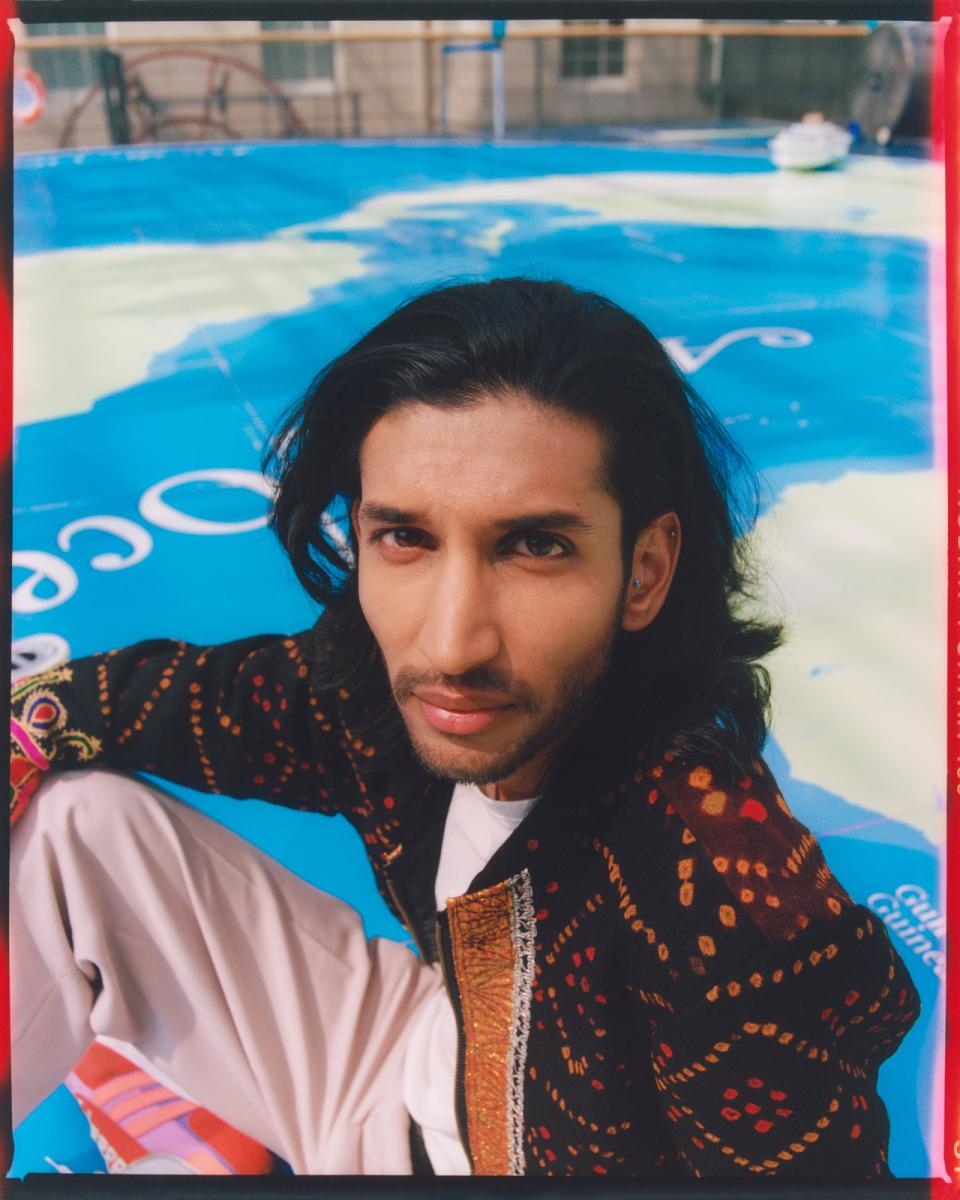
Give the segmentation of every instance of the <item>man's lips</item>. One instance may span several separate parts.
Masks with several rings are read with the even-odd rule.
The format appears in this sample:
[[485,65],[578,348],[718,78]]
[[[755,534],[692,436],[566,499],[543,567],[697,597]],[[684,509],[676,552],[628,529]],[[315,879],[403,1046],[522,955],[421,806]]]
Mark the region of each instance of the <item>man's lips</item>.
[[509,701],[480,695],[452,694],[429,690],[418,690],[414,695],[427,722],[440,732],[455,734],[471,734],[486,729],[514,704]]
[[414,694],[419,699],[433,706],[455,713],[468,713],[478,711],[506,707],[512,703],[509,699],[481,693],[459,693],[428,689],[417,689]]

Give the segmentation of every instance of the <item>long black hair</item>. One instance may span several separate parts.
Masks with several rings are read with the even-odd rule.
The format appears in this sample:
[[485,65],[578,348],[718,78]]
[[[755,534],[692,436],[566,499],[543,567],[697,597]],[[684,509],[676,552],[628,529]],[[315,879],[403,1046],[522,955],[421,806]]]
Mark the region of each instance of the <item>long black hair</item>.
[[615,744],[678,753],[745,771],[760,752],[766,732],[770,679],[758,660],[780,643],[781,627],[744,614],[754,585],[743,537],[758,513],[758,480],[746,459],[641,321],[605,297],[558,282],[517,277],[435,288],[402,305],[321,371],[300,403],[287,414],[263,464],[278,486],[271,521],[306,592],[326,608],[318,626],[318,680],[362,694],[380,747],[404,743],[402,720],[391,696],[385,666],[359,606],[354,536],[346,518],[351,502],[360,495],[359,449],[374,423],[393,408],[414,402],[453,408],[491,394],[518,393],[543,406],[592,421],[605,437],[604,484],[621,508],[625,569],[638,533],[659,513],[677,512],[682,526],[682,547],[670,594],[655,621],[641,632],[620,635],[605,693],[609,701],[582,733],[608,755]]

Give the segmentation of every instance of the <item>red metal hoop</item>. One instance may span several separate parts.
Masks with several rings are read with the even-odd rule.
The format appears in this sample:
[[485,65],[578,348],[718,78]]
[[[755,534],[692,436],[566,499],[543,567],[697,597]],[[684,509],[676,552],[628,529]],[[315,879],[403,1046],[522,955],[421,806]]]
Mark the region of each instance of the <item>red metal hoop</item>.
[[[308,135],[309,131],[290,98],[277,83],[259,69],[240,59],[210,51],[177,47],[156,49],[123,61],[123,78],[130,82],[132,72],[145,65],[163,59],[194,59],[208,64],[205,92],[201,102],[201,110],[197,115],[161,116],[154,122],[146,122],[145,127],[131,138],[136,144],[151,140],[151,132],[173,125],[199,123],[207,128],[222,128],[224,138],[235,138],[239,136],[225,123],[209,115],[217,93],[217,67],[223,67],[253,78],[276,104],[282,116],[281,137]],[[71,111],[64,124],[58,143],[61,149],[71,145],[78,119],[103,89],[102,82],[96,81]]]

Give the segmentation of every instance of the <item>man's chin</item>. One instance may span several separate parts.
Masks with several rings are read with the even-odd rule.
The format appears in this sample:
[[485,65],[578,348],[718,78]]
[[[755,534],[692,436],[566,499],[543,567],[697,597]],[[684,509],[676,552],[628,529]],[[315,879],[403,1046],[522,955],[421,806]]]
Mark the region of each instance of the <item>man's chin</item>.
[[523,761],[517,764],[514,754],[451,749],[444,750],[425,744],[421,739],[410,739],[415,754],[421,765],[434,776],[457,783],[484,785],[497,782],[523,765]]
[[439,779],[448,779],[455,784],[475,784],[482,787],[487,784],[496,784],[526,765],[537,751],[513,744],[509,751],[493,749],[485,750],[453,745],[435,745],[432,741],[410,735],[410,744],[422,767]]

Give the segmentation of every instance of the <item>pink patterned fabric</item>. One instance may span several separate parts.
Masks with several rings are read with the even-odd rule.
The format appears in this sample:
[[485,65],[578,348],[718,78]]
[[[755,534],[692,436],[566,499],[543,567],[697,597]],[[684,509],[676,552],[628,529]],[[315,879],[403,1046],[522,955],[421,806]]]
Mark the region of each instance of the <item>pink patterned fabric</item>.
[[164,1159],[166,1174],[172,1160],[180,1160],[182,1173],[219,1174],[268,1174],[275,1163],[272,1155],[265,1148],[199,1107],[196,1103],[157,1083],[148,1072],[137,1068],[116,1051],[102,1043],[95,1042],[67,1078],[66,1084],[90,1122],[91,1132],[110,1172],[148,1171],[152,1160]]

